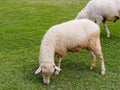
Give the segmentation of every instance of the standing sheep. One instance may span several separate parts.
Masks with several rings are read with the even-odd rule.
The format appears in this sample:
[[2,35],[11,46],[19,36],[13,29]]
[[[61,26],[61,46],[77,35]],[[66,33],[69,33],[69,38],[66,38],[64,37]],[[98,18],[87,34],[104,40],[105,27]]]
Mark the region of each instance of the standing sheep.
[[[77,52],[81,50],[82,48],[86,48],[91,54],[92,58],[91,63],[91,68],[92,70],[95,66],[96,58],[95,54],[99,56],[101,64],[101,75],[104,75],[105,73],[104,59],[103,56],[101,49],[100,38],[100,30],[98,25],[97,25],[93,22],[87,19],[79,19],[81,20],[76,20],[68,21],[68,22],[57,25],[54,26],[49,29],[43,38],[40,49],[39,65],[40,65],[38,69],[36,70],[35,74],[39,74],[37,73],[42,72],[43,76],[43,81],[45,84],[49,84],[50,80],[50,77],[55,70],[56,70],[55,74],[59,74],[60,70],[60,64],[62,59],[67,52]],[[54,55],[57,55],[58,57],[58,64],[56,67],[54,60]]]
[[90,1],[89,1],[87,5],[86,4],[85,8],[82,9],[81,12],[79,12],[76,18],[77,19],[86,18],[91,20],[97,24],[99,25],[102,21],[103,23],[107,33],[107,37],[110,37],[110,32],[107,25],[106,20],[114,22],[120,18],[120,0],[92,0]]

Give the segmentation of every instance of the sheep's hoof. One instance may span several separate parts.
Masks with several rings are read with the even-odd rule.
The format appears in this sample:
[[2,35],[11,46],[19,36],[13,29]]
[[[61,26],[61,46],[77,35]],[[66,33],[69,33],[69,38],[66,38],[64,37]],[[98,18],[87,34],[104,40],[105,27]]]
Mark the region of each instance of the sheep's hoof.
[[59,75],[60,72],[59,71],[55,71],[55,75]]
[[107,35],[107,38],[110,38],[110,35]]
[[103,69],[101,72],[102,77],[104,74],[105,76],[105,71]]
[[93,70],[95,69],[95,66],[91,66],[90,69]]

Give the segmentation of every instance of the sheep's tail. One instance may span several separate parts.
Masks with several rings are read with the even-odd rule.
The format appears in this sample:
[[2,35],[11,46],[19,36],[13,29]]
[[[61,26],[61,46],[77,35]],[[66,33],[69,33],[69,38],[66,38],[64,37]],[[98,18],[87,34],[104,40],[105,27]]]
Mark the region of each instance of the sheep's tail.
[[37,74],[41,72],[41,67],[39,65],[39,67],[35,72],[35,74]]

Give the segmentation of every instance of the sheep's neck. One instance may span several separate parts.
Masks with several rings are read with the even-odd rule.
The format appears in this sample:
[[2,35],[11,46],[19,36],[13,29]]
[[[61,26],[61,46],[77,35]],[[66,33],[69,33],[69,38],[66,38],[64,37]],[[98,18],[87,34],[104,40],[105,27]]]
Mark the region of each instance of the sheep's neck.
[[85,7],[84,9],[82,9],[77,18],[79,19],[84,18],[88,18],[88,11]]
[[50,47],[46,46],[43,46],[40,51],[40,59],[39,57],[40,61],[45,62],[50,62],[54,63],[54,49],[53,48],[49,46]]

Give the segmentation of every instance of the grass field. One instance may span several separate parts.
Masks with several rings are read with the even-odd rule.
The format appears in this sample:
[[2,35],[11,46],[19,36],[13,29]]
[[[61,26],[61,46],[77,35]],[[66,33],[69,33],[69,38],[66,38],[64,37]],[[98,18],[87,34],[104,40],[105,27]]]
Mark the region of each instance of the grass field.
[[85,6],[88,1],[86,0],[0,0],[0,90],[120,90],[120,20],[115,23],[113,23],[109,22],[108,25],[111,32],[111,38],[106,38],[106,33],[103,27],[103,25],[101,25],[101,40],[102,48],[105,60],[106,70],[106,75],[102,77],[99,73],[100,69],[100,64],[98,58],[96,68],[93,72],[89,69],[90,65],[90,57],[89,53],[85,50],[79,53],[68,53],[63,60],[61,67],[62,69],[60,75],[52,75],[50,85],[44,85],[42,82],[42,76],[41,74],[37,75],[33,74],[38,67],[38,63],[39,47],[41,40],[46,31],[50,26],[70,20],[74,18],[81,9]]

